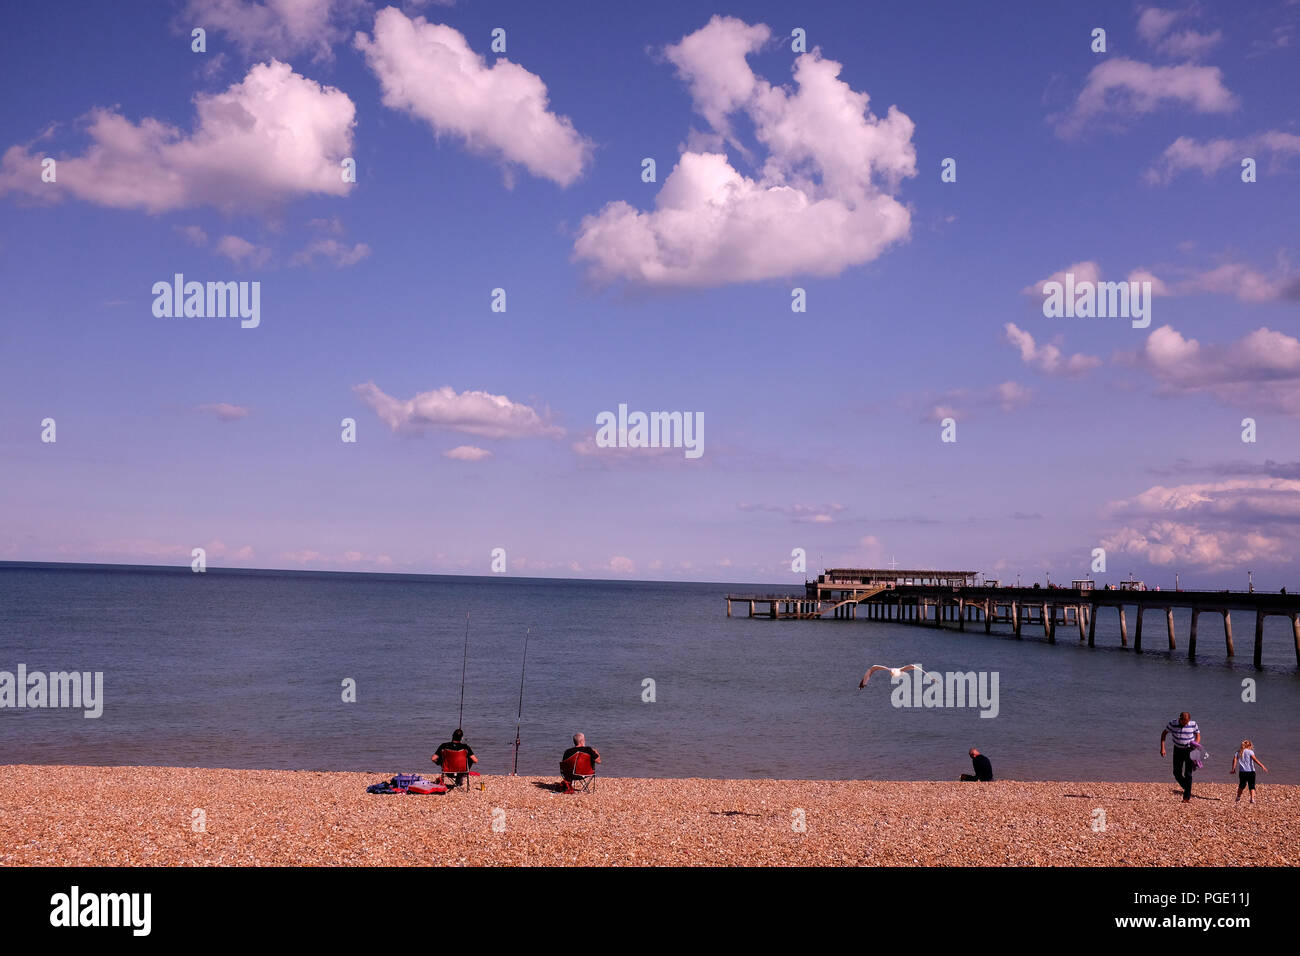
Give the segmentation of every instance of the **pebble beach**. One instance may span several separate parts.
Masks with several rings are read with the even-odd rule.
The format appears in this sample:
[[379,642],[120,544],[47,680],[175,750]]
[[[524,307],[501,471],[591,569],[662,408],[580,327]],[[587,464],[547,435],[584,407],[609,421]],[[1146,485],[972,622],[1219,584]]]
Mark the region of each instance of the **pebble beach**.
[[1197,782],[1196,799],[1184,806],[1172,780],[1167,783],[801,781],[599,778],[593,793],[571,795],[555,792],[556,778],[483,776],[468,790],[440,795],[371,795],[365,788],[392,774],[180,768],[0,765],[0,865],[330,866],[457,865],[969,866],[1183,866],[1300,864],[1300,787],[1260,785],[1255,806],[1234,803],[1235,778]]

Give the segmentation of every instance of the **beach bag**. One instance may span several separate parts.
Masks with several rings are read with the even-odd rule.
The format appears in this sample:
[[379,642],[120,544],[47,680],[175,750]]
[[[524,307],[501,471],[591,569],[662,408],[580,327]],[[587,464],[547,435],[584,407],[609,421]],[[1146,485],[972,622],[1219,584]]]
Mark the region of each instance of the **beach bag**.
[[1190,755],[1193,770],[1198,770],[1203,768],[1204,764],[1209,758],[1208,752],[1202,747],[1198,747],[1193,749]]
[[397,789],[408,789],[414,784],[423,783],[427,782],[424,777],[418,774],[398,774],[392,780],[391,785]]
[[407,788],[407,792],[413,794],[425,794],[446,793],[447,789],[445,785],[426,780],[422,780],[413,784]]

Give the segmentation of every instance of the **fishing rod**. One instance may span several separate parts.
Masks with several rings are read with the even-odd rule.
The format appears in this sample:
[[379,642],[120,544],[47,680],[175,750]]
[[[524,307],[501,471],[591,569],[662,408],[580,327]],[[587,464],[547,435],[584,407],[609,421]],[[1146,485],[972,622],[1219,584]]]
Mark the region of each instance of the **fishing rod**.
[[460,705],[457,728],[463,730],[463,710],[466,672],[467,668],[467,659],[468,643],[470,620],[470,612],[467,611],[466,620],[466,626],[462,675]]
[[523,664],[521,670],[521,678],[519,698],[519,706],[517,720],[515,748],[512,775],[517,775],[517,770],[518,754],[520,746],[520,728],[522,712],[522,704],[524,684],[524,679],[526,671],[526,663],[528,640],[531,628],[526,629],[526,635],[523,658]]

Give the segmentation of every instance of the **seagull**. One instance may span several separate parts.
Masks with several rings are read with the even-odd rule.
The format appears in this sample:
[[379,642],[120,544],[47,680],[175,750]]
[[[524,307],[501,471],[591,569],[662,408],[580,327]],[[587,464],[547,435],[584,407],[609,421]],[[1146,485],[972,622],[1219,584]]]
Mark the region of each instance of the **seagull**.
[[874,665],[867,671],[859,685],[859,690],[863,689],[866,685],[871,675],[879,671],[888,672],[892,678],[899,678],[904,671],[921,670],[924,675],[923,669],[918,664],[911,664],[900,667],[890,667],[882,665]]

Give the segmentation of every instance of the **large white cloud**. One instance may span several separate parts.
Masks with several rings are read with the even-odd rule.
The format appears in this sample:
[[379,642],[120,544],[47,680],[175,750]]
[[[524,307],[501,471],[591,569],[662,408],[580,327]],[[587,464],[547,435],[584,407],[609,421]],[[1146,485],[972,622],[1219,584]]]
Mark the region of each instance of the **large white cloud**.
[[1152,331],[1139,350],[1129,358],[1150,373],[1164,394],[1207,394],[1222,402],[1247,411],[1279,411],[1292,415],[1300,415],[1300,339],[1263,326],[1226,345],[1202,345],[1198,340],[1186,338],[1168,324]]
[[96,109],[89,114],[90,147],[82,155],[57,158],[57,183],[41,183],[41,154],[13,145],[0,160],[0,194],[12,190],[54,200],[69,195],[104,206],[141,209],[153,213],[208,204],[225,209],[262,206],[310,194],[344,196],[353,187],[342,181],[340,161],[352,153],[355,106],[345,93],[296,74],[288,64],[275,61],[253,66],[243,80],[222,93],[195,95],[195,130],[189,134],[158,119],[146,118],[137,124],[112,109]]
[[1137,555],[1159,565],[1221,569],[1252,562],[1285,561],[1293,559],[1300,516],[1300,480],[1275,477],[1236,477],[1213,481],[1150,488],[1129,499],[1109,503],[1107,513],[1124,519],[1124,525],[1101,541],[1104,548]]
[[[746,58],[768,41],[770,29],[717,15],[708,24],[665,51],[691,92],[694,108],[712,127],[711,149],[686,149],[656,195],[654,211],[641,211],[619,200],[583,220],[573,251],[597,281],[624,280],[658,286],[704,286],[800,275],[831,276],[877,257],[890,245],[908,238],[911,213],[894,195],[902,179],[916,174],[912,120],[892,105],[883,119],[871,114],[868,97],[838,78],[842,67],[814,50],[795,58],[793,91],[770,83],[753,73]],[[748,154],[733,134],[731,121],[738,112],[748,118],[764,154],[755,176],[740,173],[721,150],[725,142]]]
[[589,160],[593,145],[576,131],[567,117],[550,112],[546,84],[536,75],[502,57],[491,66],[470,48],[465,36],[449,26],[427,22],[423,17],[410,18],[391,6],[377,13],[373,37],[358,32],[354,43],[381,84],[383,104],[426,121],[437,134],[447,134],[462,140],[468,149],[522,166],[533,174],[567,186],[580,176]]
[[450,385],[418,394],[404,401],[387,395],[372,382],[354,386],[353,390],[393,431],[417,434],[431,428],[445,429],[490,438],[561,437],[565,433],[563,429],[550,423],[530,406],[512,401],[505,396],[477,390],[458,393]]

